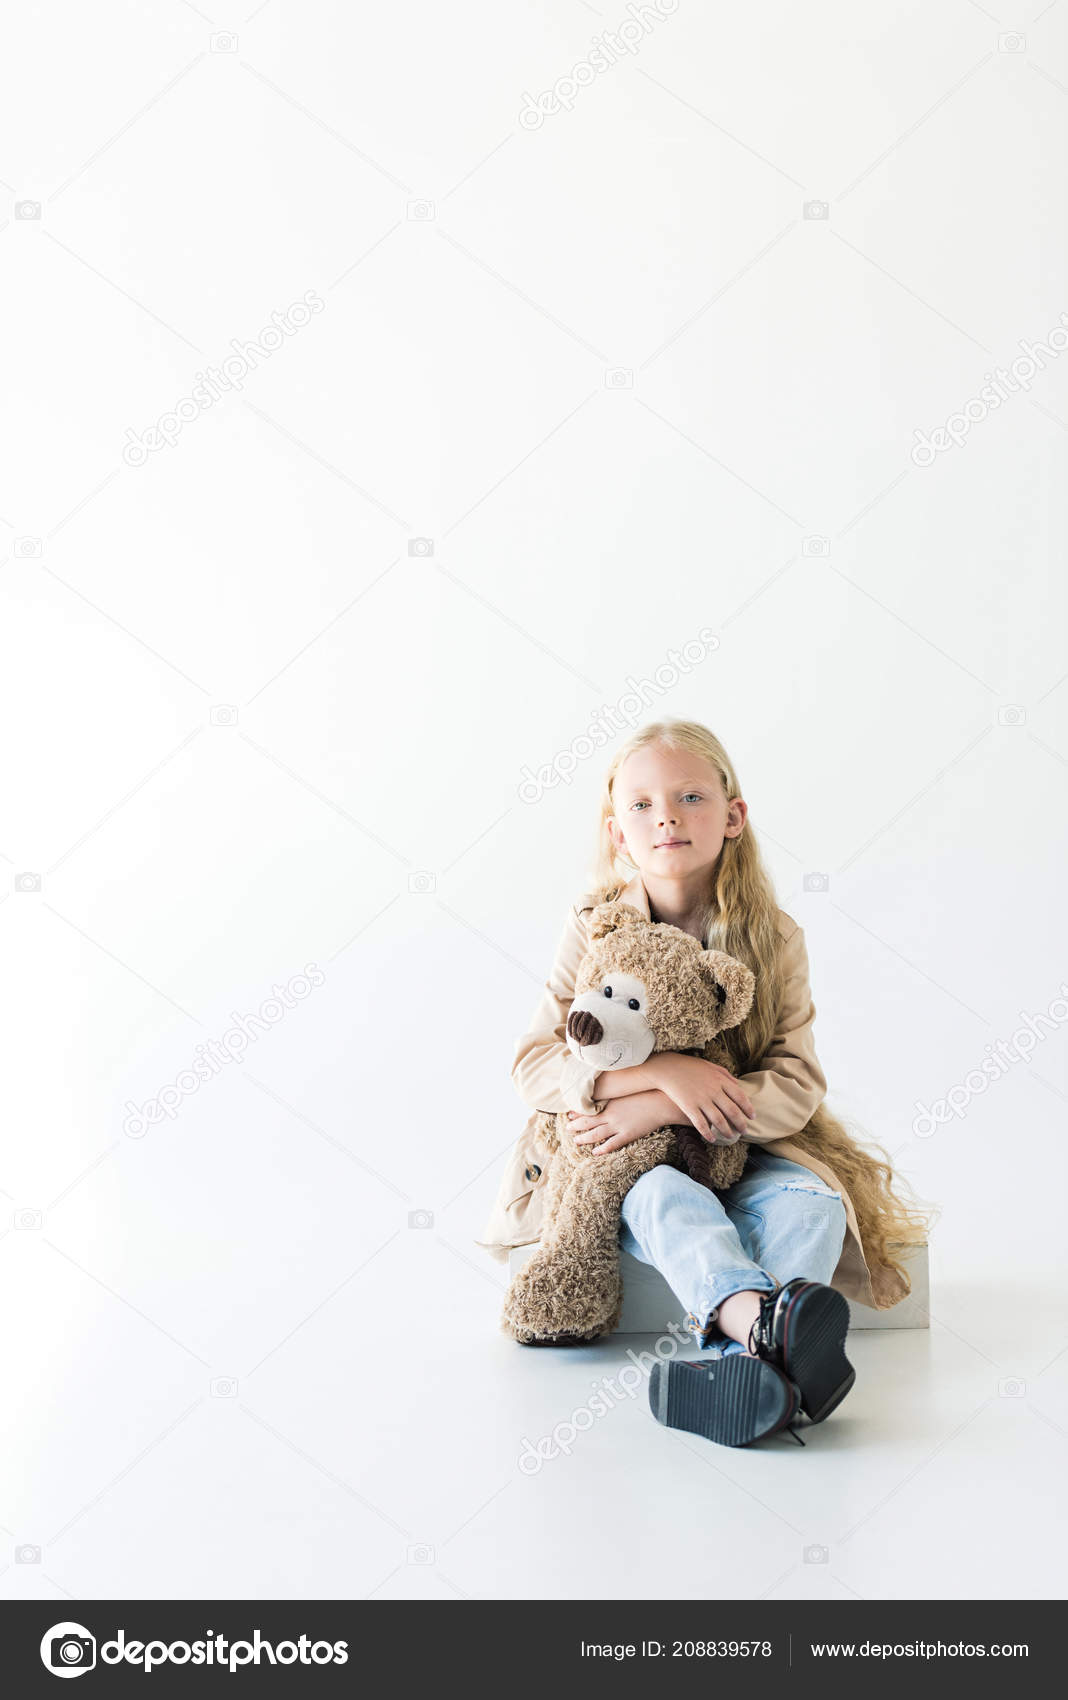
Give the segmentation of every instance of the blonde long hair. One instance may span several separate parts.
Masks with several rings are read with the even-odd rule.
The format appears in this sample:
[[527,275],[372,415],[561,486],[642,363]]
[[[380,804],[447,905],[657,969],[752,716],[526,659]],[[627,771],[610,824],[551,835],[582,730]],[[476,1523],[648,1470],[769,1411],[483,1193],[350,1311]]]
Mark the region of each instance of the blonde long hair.
[[[758,1069],[775,1033],[784,984],[777,903],[772,880],[765,868],[749,817],[740,835],[726,838],[710,876],[707,899],[699,911],[705,945],[725,952],[751,967],[756,977],[755,999],[746,1021],[723,1035],[737,1075]],[[895,1175],[886,1149],[868,1138],[881,1158],[859,1144],[850,1129],[821,1102],[803,1129],[789,1137],[795,1145],[829,1165],[853,1203],[865,1258],[895,1271],[911,1292],[911,1279],[895,1253],[924,1242],[940,1210],[905,1201],[894,1191]],[[598,902],[614,898],[638,869],[616,850],[608,829],[608,816],[617,816],[612,790],[622,762],[634,751],[655,742],[691,752],[718,770],[727,800],[743,795],[737,775],[721,741],[701,722],[667,719],[645,724],[617,749],[608,767],[602,788],[592,884]]]

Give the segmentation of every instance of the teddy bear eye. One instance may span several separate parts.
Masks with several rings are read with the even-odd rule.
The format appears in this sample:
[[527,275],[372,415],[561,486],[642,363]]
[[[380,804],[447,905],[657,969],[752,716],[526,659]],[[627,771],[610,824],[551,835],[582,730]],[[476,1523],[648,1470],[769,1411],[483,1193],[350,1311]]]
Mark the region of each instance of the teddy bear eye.
[[628,1006],[633,1010],[638,1010],[640,1007],[639,1000],[632,997],[628,1002]]
[[603,989],[603,995],[607,998],[611,998],[613,995],[612,987],[607,985]]

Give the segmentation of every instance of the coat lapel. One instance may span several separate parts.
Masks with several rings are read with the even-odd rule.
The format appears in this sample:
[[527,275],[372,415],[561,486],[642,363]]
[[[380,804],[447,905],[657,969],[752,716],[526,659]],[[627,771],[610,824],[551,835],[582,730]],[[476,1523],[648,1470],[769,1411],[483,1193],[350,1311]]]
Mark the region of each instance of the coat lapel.
[[636,873],[627,885],[622,890],[618,900],[627,903],[642,912],[647,919],[651,919],[649,900],[640,873]]

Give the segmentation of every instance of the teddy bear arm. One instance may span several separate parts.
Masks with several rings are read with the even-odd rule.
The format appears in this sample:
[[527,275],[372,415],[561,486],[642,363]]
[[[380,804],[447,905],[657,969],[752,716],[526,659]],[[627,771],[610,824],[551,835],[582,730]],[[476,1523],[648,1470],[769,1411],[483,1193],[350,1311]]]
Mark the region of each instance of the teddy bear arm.
[[546,1150],[550,1152],[556,1152],[560,1149],[559,1128],[559,1123],[562,1118],[562,1113],[556,1112],[538,1112],[537,1131],[540,1141]]

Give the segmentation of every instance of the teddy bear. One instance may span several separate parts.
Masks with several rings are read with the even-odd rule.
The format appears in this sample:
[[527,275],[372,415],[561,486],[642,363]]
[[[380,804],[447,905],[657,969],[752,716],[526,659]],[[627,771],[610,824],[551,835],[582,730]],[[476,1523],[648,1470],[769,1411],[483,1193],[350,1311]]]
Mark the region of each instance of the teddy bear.
[[[539,1247],[509,1283],[501,1318],[501,1331],[527,1346],[589,1342],[617,1327],[622,1308],[619,1244],[621,1202],[636,1179],[658,1164],[671,1164],[716,1190],[728,1187],[744,1172],[745,1142],[710,1143],[691,1127],[665,1126],[614,1151],[596,1154],[591,1143],[576,1144],[565,1112],[538,1112],[538,1132],[551,1157]],[[756,978],[747,966],[669,923],[655,923],[627,902],[611,901],[596,905],[590,919],[588,949],[579,966],[565,1029],[567,1045],[584,1065],[607,1070],[640,1064],[655,1052],[689,1052],[733,1070],[721,1033],[741,1023],[751,1008]]]

